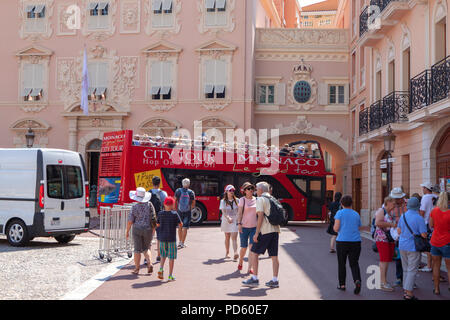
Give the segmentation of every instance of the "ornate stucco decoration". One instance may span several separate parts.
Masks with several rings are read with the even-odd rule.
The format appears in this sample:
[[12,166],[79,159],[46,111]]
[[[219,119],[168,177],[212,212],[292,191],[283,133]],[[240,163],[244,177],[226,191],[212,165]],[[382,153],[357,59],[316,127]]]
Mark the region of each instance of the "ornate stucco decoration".
[[[306,63],[302,60],[299,65],[296,65],[293,70],[293,75],[288,83],[288,101],[291,103],[290,107],[296,110],[303,109],[307,111],[311,109],[316,102],[317,98],[317,82],[311,76],[312,71],[312,67]],[[294,96],[297,84],[303,82],[309,85],[310,92],[310,96],[308,100],[303,102],[299,102]]]
[[226,20],[227,20],[225,25],[217,26],[207,26],[205,21],[206,13],[207,13],[206,6],[206,0],[197,0],[197,6],[200,13],[198,27],[199,32],[202,34],[206,33],[210,33],[214,36],[216,36],[222,32],[233,32],[235,28],[236,23],[235,22],[235,13],[234,13],[236,5],[236,0],[226,0]]
[[[93,62],[107,62],[109,67],[108,72],[108,83],[106,101],[99,103],[90,103],[90,110],[105,112],[110,109],[122,112],[129,112],[130,106],[138,80],[139,61],[139,57],[127,56],[119,57],[116,50],[110,50],[98,44],[97,46],[88,50],[88,63]],[[57,58],[57,87],[60,92],[60,97],[64,104],[64,108],[66,112],[75,112],[74,107],[80,104],[81,92],[81,82],[83,62],[83,51],[80,51],[77,57],[65,57]]]
[[139,125],[138,130],[141,133],[148,134],[152,136],[171,136],[173,131],[181,128],[181,123],[175,120],[171,120],[164,118],[158,117],[154,117],[144,121]]
[[[48,106],[49,73],[49,68],[51,56],[53,55],[53,51],[44,47],[36,45],[31,45],[17,52],[16,55],[19,67],[18,96],[18,102],[22,110],[26,112],[39,112]],[[23,94],[23,72],[25,64],[38,64],[43,66],[43,77],[42,81],[43,97],[38,101],[24,101]]]
[[[182,48],[165,40],[161,40],[143,49],[141,52],[145,55],[146,59],[146,100],[148,105],[153,111],[160,112],[166,112],[175,107],[178,102],[177,97],[177,93],[178,65],[179,57],[182,51]],[[152,100],[151,97],[150,78],[151,72],[151,63],[155,61],[172,61],[172,73],[171,96],[171,100]]]
[[265,28],[263,29],[256,29],[255,50],[255,56],[257,60],[294,61],[298,61],[302,59],[310,61],[332,61],[343,62],[348,61],[348,57],[349,37],[346,30],[304,29],[291,29]]
[[82,35],[87,37],[93,40],[100,41],[104,41],[108,39],[113,36],[116,30],[115,22],[116,18],[118,0],[105,0],[102,2],[108,2],[109,5],[108,10],[108,24],[105,28],[97,29],[89,29],[89,12],[88,8],[90,3],[94,1],[90,0],[82,0],[81,9],[81,17],[82,25],[81,29]]
[[140,33],[140,29],[141,19],[140,20],[141,12],[141,0],[125,0],[121,2],[120,15],[120,33]]
[[12,124],[9,128],[16,134],[13,138],[13,143],[16,148],[25,147],[26,143],[25,135],[29,128],[31,128],[35,134],[34,147],[46,147],[48,144],[48,138],[47,134],[51,127],[43,120],[33,118],[26,118],[17,121]]
[[171,26],[163,27],[153,27],[153,20],[154,16],[152,8],[152,4],[153,0],[145,0],[144,11],[145,9],[146,24],[145,31],[147,35],[151,36],[155,36],[158,38],[162,39],[168,35],[173,35],[178,34],[181,30],[181,22],[180,17],[182,6],[182,0],[172,0],[172,12],[173,18],[172,22],[173,22]]
[[[51,20],[53,14],[54,6],[54,0],[19,0],[18,6],[19,20],[19,34],[20,38],[26,40],[37,41],[51,38],[53,31]],[[30,21],[27,17],[27,8],[30,6],[41,6],[45,5],[44,13],[45,17],[41,19],[34,19],[36,23],[42,26],[42,30],[36,30],[32,28],[31,29],[27,26]]]
[[304,134],[311,135],[323,138],[329,140],[333,142],[337,145],[348,155],[348,139],[343,136],[342,132],[336,130],[332,131],[327,127],[323,125],[320,125],[317,127],[312,123],[307,120],[306,116],[298,116],[296,121],[291,123],[287,125],[283,123],[276,124],[274,127],[279,130],[280,136],[286,135],[297,134]]

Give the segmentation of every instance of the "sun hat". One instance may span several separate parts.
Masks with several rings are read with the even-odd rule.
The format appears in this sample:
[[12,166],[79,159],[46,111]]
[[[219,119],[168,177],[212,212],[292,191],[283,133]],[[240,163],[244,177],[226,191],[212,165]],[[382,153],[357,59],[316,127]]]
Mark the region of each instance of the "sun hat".
[[243,192],[244,194],[245,189],[250,188],[248,187],[253,187],[251,188],[256,189],[255,185],[253,185],[253,184],[249,182],[245,182],[242,186],[240,190],[242,194]]
[[430,182],[427,182],[423,183],[419,186],[427,188],[428,190],[432,191],[433,187],[433,184]]
[[145,203],[149,201],[151,197],[152,194],[150,192],[146,192],[146,189],[142,187],[138,187],[135,191],[130,191],[129,195],[130,199],[143,203]]
[[420,203],[418,199],[415,197],[413,197],[409,199],[407,203],[407,209],[410,210],[418,211],[420,208]]
[[390,198],[391,197],[395,199],[400,199],[406,196],[407,195],[403,192],[401,188],[397,187],[398,188],[393,188],[390,194]]
[[229,186],[228,184],[225,188],[225,192],[231,191],[235,191],[235,190],[234,186],[230,184]]

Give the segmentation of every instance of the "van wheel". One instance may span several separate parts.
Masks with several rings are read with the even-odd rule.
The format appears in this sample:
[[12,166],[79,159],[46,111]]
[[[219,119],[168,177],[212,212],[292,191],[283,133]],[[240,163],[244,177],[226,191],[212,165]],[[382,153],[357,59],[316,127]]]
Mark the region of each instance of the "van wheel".
[[24,246],[28,243],[30,239],[29,238],[28,231],[24,223],[20,220],[14,220],[8,225],[7,232],[7,239],[10,244],[11,245],[17,247],[22,246]]
[[72,241],[75,237],[75,235],[62,235],[58,236],[55,236],[55,238],[58,242],[58,243],[62,244],[66,244]]
[[207,214],[207,213],[206,209],[203,204],[196,202],[194,209],[192,209],[191,214],[191,224],[194,225],[201,225],[204,220],[206,220]]

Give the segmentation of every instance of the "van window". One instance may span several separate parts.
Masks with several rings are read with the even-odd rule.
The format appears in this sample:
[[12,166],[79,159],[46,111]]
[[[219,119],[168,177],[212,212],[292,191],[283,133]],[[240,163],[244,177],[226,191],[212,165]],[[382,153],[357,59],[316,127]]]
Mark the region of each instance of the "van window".
[[81,168],[77,166],[47,165],[47,194],[49,198],[60,199],[74,199],[83,197],[83,182]]
[[62,199],[66,198],[65,197],[63,183],[63,166],[59,165],[48,165],[47,168],[47,193],[49,198]]
[[76,166],[65,166],[66,171],[67,183],[68,190],[66,199],[74,199],[83,197],[83,184],[82,175],[80,167]]

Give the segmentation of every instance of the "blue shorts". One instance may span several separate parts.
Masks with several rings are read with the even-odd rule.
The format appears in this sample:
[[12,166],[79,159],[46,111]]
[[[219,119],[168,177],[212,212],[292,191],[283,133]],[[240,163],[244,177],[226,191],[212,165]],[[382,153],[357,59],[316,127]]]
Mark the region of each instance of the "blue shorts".
[[240,237],[240,244],[241,248],[247,248],[248,246],[249,241],[252,246],[253,244],[253,238],[256,232],[256,227],[252,228],[244,228],[243,226],[242,231],[242,233],[239,233]]
[[183,226],[181,227],[188,229],[190,227],[191,219],[191,211],[187,211],[189,212],[178,212],[180,217],[182,221]]
[[450,243],[442,247],[439,247],[431,246],[431,255],[434,256],[440,256],[446,258],[446,259],[450,259]]

